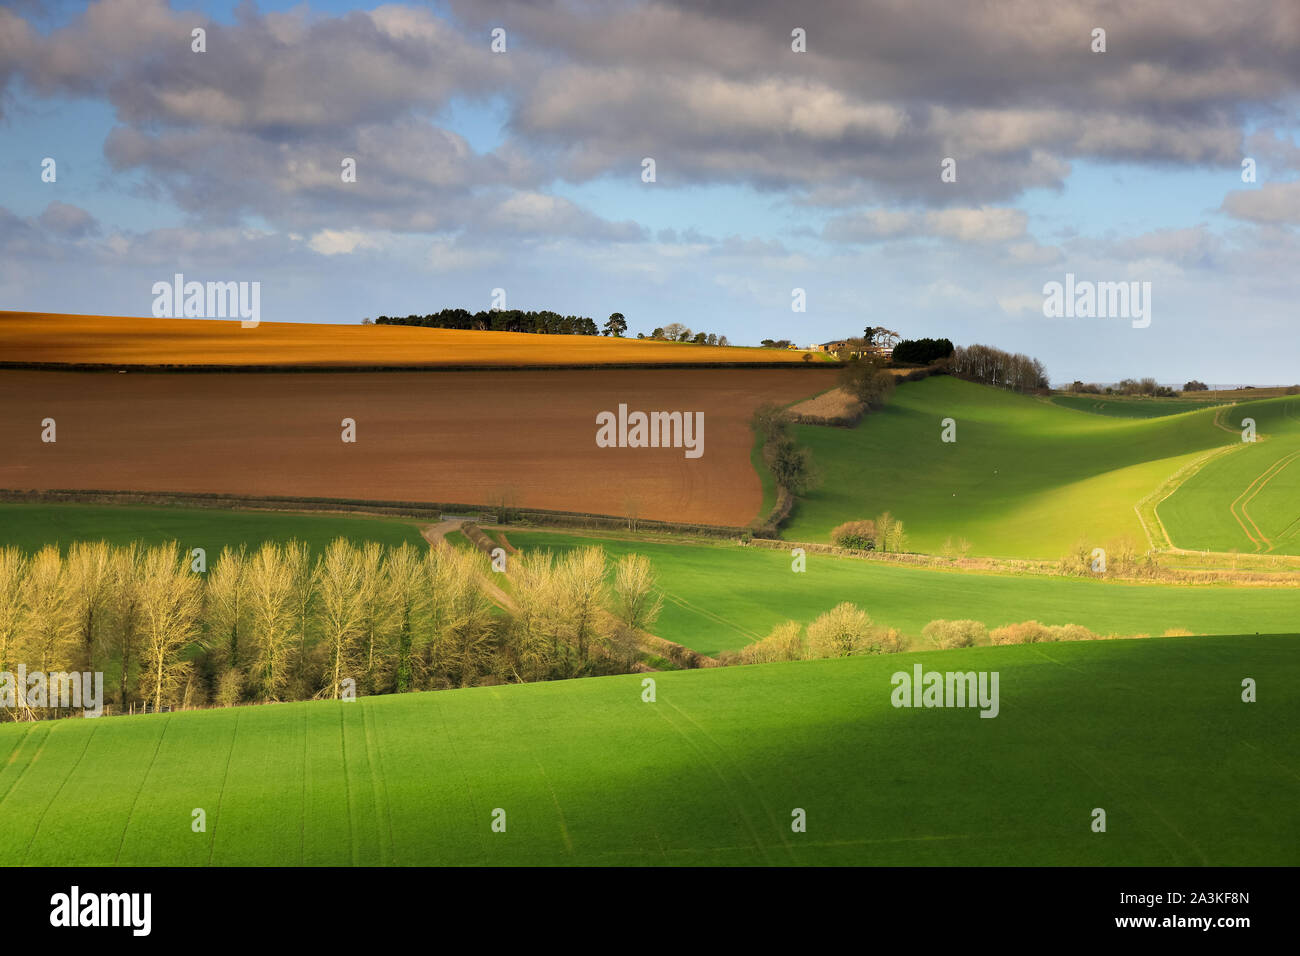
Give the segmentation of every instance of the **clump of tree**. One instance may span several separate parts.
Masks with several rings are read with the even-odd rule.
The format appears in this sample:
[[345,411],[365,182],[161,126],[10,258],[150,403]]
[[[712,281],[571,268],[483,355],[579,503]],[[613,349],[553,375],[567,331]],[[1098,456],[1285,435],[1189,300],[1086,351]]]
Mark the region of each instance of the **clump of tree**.
[[1172,397],[1177,394],[1172,388],[1158,384],[1153,377],[1145,377],[1141,379],[1123,379],[1112,389],[1108,389],[1108,392],[1129,396],[1164,397]]
[[1050,388],[1046,368],[1040,360],[1018,353],[1011,353],[992,347],[979,344],[954,348],[949,367],[950,373],[956,376],[977,382],[1020,392],[1042,392]]
[[795,347],[793,340],[783,339],[776,340],[770,338],[760,339],[760,345],[765,348],[780,349],[787,350]]
[[1066,391],[1073,394],[1102,394],[1102,388],[1098,384],[1092,383],[1085,383],[1080,380],[1076,380],[1067,387]]
[[725,335],[721,336],[714,333],[695,332],[683,324],[674,322],[664,327],[654,329],[648,338],[655,340],[714,346],[728,347],[730,343]]
[[894,363],[903,364],[928,365],[950,357],[954,351],[954,344],[948,338],[922,338],[920,339],[899,341],[894,347],[891,358]]
[[[552,311],[486,310],[472,313],[464,309],[444,309],[438,312],[422,315],[413,314],[403,317],[378,316],[374,325],[398,325],[461,330],[496,331],[542,334],[557,334],[596,335],[600,334],[593,318],[573,315],[561,315]],[[606,334],[611,334],[616,312],[606,324]]]
[[1208,391],[1208,385],[1198,380],[1192,380],[1185,383],[1182,390],[1186,392],[1201,391]]
[[839,384],[841,388],[868,408],[877,408],[884,404],[893,393],[896,383],[894,375],[885,369],[883,359],[872,354],[848,358],[839,372]]

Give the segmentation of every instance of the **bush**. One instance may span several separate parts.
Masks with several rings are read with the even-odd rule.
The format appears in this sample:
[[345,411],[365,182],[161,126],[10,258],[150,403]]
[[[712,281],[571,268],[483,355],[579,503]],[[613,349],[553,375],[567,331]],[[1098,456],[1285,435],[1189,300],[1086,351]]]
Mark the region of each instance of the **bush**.
[[982,623],[972,620],[947,620],[940,619],[932,621],[923,628],[922,636],[940,650],[974,646],[987,640],[989,631]]
[[813,657],[845,657],[870,652],[872,632],[872,621],[866,612],[850,603],[844,602],[820,616],[807,627],[807,639],[809,649]]
[[882,368],[878,361],[871,359],[853,359],[846,363],[840,374],[840,387],[868,407],[877,407],[883,404],[893,392],[896,383],[893,375]]
[[866,653],[875,654],[898,653],[907,650],[907,641],[896,628],[874,628],[869,638]]
[[787,621],[773,629],[769,635],[761,640],[742,649],[739,655],[741,663],[750,664],[798,660],[803,659],[806,655],[801,625],[794,621]]
[[876,528],[875,522],[870,520],[859,520],[844,523],[833,529],[831,533],[832,542],[839,547],[856,550],[873,550],[875,546]]
[[1035,620],[1002,626],[990,632],[990,642],[995,645],[1020,644],[1088,640],[1096,640],[1098,636],[1085,627],[1073,624],[1049,626]]

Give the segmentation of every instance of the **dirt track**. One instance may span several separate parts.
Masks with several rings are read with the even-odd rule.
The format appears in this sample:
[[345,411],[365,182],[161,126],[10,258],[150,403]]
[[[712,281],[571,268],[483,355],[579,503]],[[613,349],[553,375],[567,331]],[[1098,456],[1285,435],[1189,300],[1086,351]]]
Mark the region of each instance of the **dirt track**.
[[[762,401],[789,402],[827,388],[831,375],[806,369],[641,370],[197,374],[0,371],[0,488],[169,491],[497,504],[504,495],[519,506],[723,525],[745,525],[762,505],[759,481],[750,464],[749,414]],[[620,402],[634,409],[705,412],[704,456],[693,460],[673,448],[597,448],[595,414],[616,409]],[[41,443],[41,421],[49,416],[57,421],[57,443]],[[340,441],[343,418],[356,420],[356,444]]]

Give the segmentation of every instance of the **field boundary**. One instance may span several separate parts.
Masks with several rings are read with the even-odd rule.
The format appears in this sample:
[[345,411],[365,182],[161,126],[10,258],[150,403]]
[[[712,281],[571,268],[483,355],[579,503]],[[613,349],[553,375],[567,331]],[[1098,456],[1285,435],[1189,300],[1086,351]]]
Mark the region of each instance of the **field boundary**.
[[833,363],[800,363],[789,361],[685,362],[591,362],[528,364],[437,364],[369,365],[353,364],[204,364],[56,363],[0,361],[0,370],[115,373],[122,372],[169,374],[304,373],[444,372],[618,370],[644,369],[649,370],[780,370],[791,369],[827,371],[839,367]]
[[[1134,509],[1152,550],[1178,550],[1158,513],[1158,507],[1211,461],[1246,446],[1242,443],[1238,445],[1228,445],[1213,449],[1178,469],[1151,492],[1134,505]],[[1156,539],[1144,511],[1149,508],[1151,523],[1159,530],[1160,540]]]
[[[445,512],[497,513],[497,506],[459,502],[423,502],[280,496],[258,496],[195,492],[146,492],[119,490],[96,490],[53,489],[45,490],[0,489],[0,502],[23,503],[70,503],[177,507],[261,511],[352,514],[438,521]],[[526,527],[530,525],[622,530],[626,528],[630,518],[614,515],[512,507],[512,525]],[[739,537],[746,529],[730,526],[683,523],[637,518],[635,525],[657,531],[692,534],[707,537]]]

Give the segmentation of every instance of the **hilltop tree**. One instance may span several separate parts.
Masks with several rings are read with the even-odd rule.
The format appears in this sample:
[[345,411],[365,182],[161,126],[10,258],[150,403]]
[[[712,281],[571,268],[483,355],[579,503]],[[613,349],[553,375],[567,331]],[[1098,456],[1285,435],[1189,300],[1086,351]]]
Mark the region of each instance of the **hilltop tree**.
[[611,314],[604,326],[604,330],[602,334],[606,336],[622,337],[626,332],[628,327],[625,318],[622,313],[616,312]]

